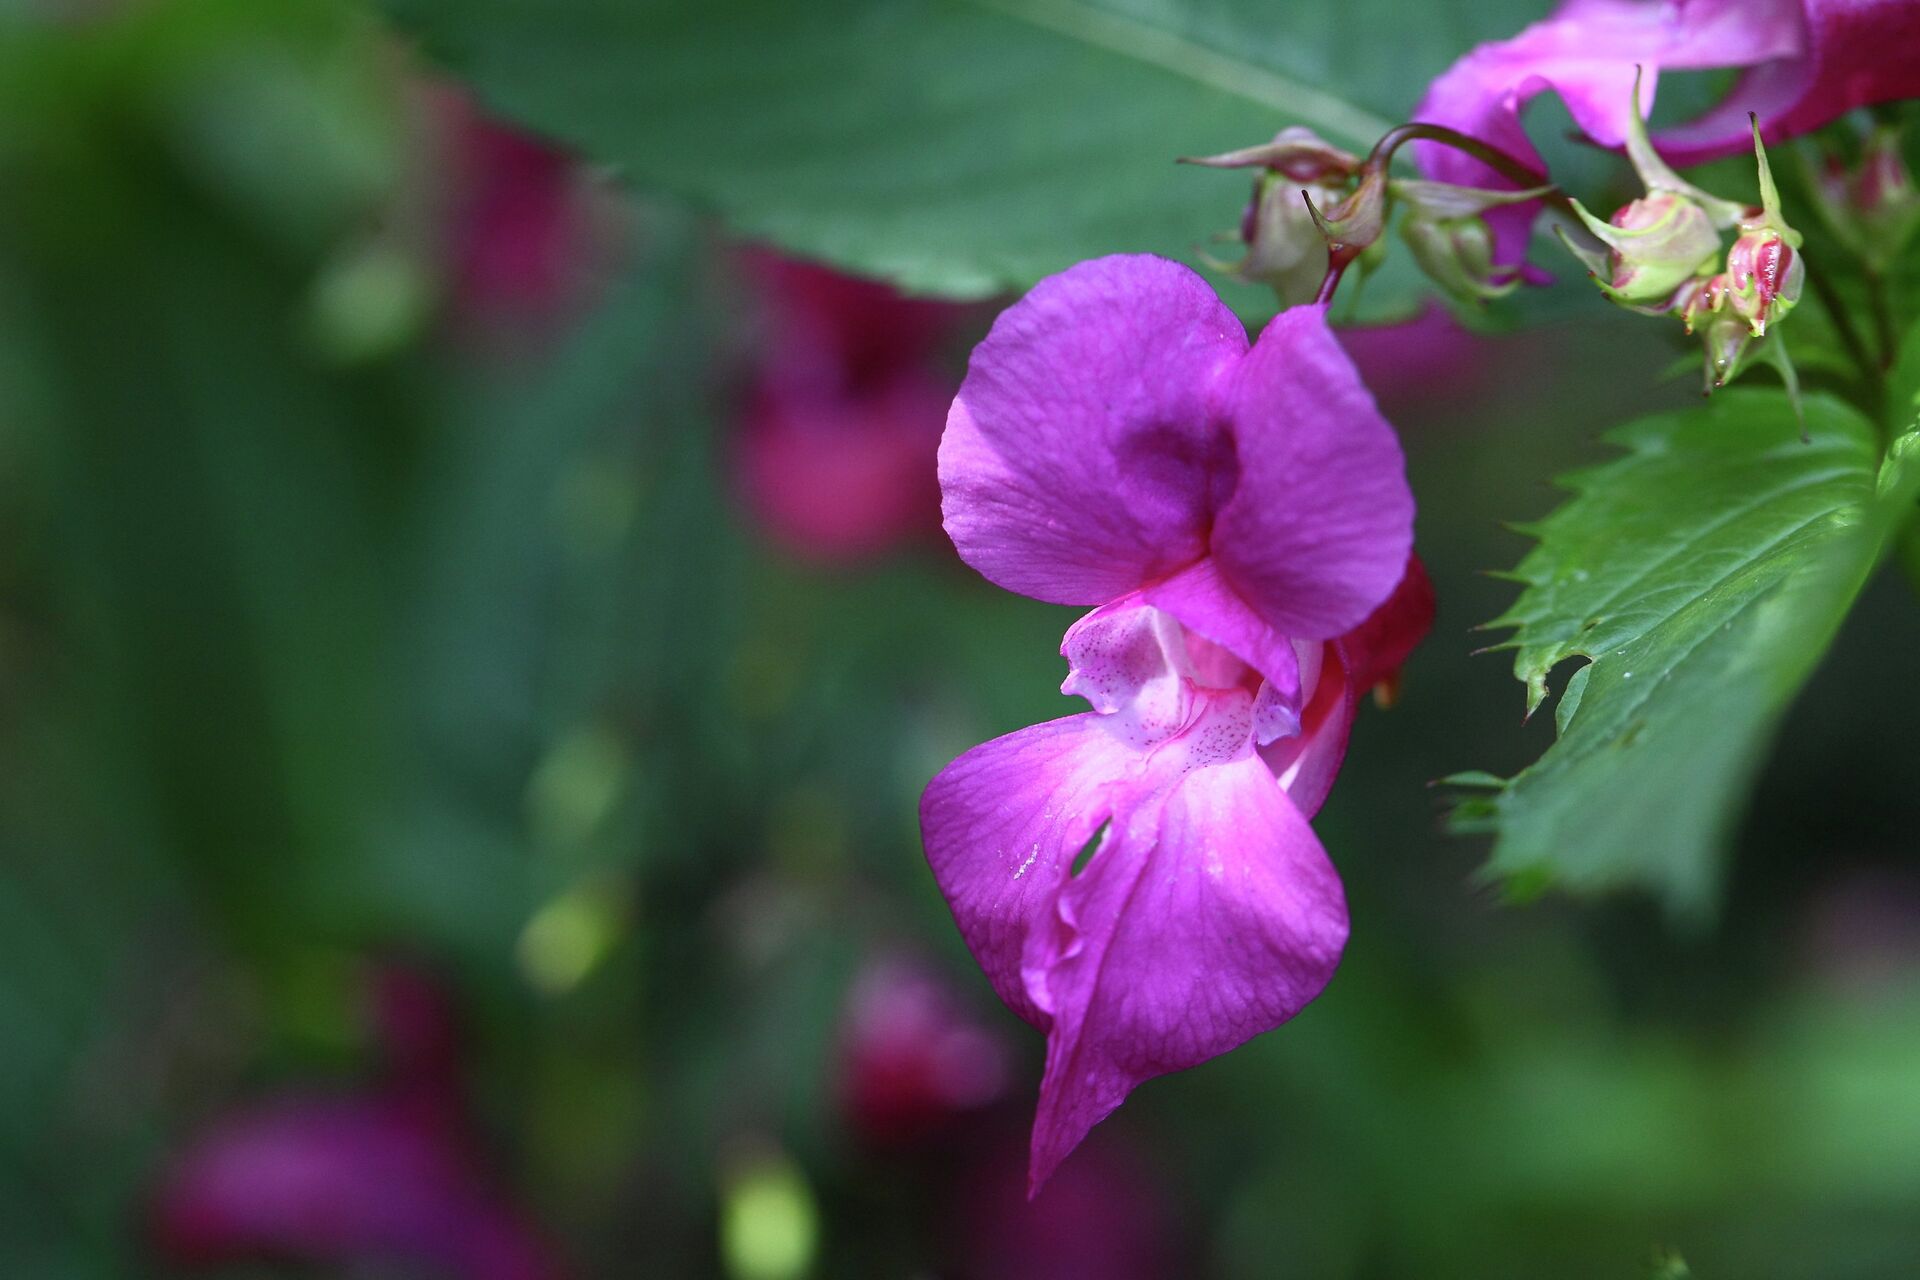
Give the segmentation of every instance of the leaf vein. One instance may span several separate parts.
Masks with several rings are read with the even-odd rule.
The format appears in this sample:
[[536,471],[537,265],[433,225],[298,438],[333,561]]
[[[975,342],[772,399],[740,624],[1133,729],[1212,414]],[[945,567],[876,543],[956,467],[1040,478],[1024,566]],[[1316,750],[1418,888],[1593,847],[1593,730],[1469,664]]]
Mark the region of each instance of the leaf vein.
[[1368,146],[1393,126],[1391,121],[1278,72],[1252,64],[1148,23],[1100,9],[1079,0],[966,0],[975,5],[1137,61],[1166,70],[1298,120],[1360,147]]

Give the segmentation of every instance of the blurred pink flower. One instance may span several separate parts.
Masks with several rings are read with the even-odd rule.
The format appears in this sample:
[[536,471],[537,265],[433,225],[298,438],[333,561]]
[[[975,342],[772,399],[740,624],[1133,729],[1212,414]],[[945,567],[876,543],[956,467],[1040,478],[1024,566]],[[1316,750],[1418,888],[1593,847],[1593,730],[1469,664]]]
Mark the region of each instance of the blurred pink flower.
[[1337,329],[1335,334],[1371,392],[1383,403],[1457,397],[1480,381],[1489,367],[1486,341],[1463,327],[1444,306],[1432,301],[1416,318],[1397,324]]
[[1150,1165],[1116,1135],[1107,1133],[1090,1140],[1078,1159],[1063,1167],[1030,1203],[1016,1143],[998,1143],[963,1175],[956,1195],[954,1233],[957,1239],[962,1280],[1161,1280],[1191,1273],[1191,1266],[1182,1266],[1175,1229],[1176,1216],[1162,1184],[1153,1175]]
[[906,297],[884,285],[752,248],[739,257],[760,304],[764,323],[734,445],[737,479],[745,504],[768,534],[802,558],[829,563],[857,562],[937,529],[939,508],[934,459],[956,380],[937,363],[940,350],[976,312],[967,306]]
[[175,1264],[214,1265],[260,1257],[333,1264],[368,1261],[432,1267],[458,1280],[554,1280],[562,1271],[527,1222],[486,1177],[469,1136],[458,1094],[451,1016],[437,992],[413,975],[389,971],[377,976],[375,1027],[388,1055],[386,1079],[362,1092],[331,1094],[291,1092],[237,1109],[218,1120],[169,1162],[154,1197],[151,1223],[155,1245]]
[[456,90],[430,93],[431,133],[442,153],[442,248],[455,312],[480,321],[542,321],[558,316],[580,297],[598,250],[596,222],[582,164],[559,147],[483,114],[470,98]]
[[1008,1080],[1011,1053],[1003,1037],[982,1025],[942,976],[925,965],[897,957],[885,957],[868,964],[852,986],[841,1021],[838,1072],[843,1114],[866,1141],[881,1146],[905,1146],[924,1140],[1001,1097]]
[[[1506,40],[1477,46],[1434,81],[1413,115],[1419,121],[1447,125],[1499,147],[1524,162],[1542,165],[1519,120],[1525,103],[1549,88],[1559,94],[1580,130],[1601,147],[1620,147],[1627,137],[1637,69],[1644,69],[1640,106],[1650,110],[1660,72],[1732,67],[1746,69],[1720,104],[1698,119],[1659,134],[1655,141],[1668,161],[1683,166],[1747,150],[1752,144],[1747,112],[1756,112],[1769,143],[1809,131],[1858,106],[1920,95],[1920,4],[1913,0],[1568,0],[1552,15]],[[1423,142],[1416,150],[1422,169],[1431,178],[1474,186],[1512,186],[1479,162],[1449,148]],[[1519,261],[1538,202],[1492,212],[1501,262]]]

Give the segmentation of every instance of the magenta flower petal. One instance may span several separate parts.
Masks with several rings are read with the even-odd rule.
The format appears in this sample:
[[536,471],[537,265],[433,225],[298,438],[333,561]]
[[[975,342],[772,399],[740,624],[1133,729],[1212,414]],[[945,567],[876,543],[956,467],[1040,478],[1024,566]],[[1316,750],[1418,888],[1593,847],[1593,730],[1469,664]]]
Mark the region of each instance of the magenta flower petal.
[[1798,50],[1759,64],[1744,74],[1720,105],[1699,119],[1657,135],[1656,144],[1671,164],[1688,165],[1747,150],[1752,142],[1747,112],[1760,114],[1765,139],[1771,142],[1809,132],[1858,107],[1920,96],[1920,6],[1909,0],[1805,0]]
[[[1175,734],[1144,750],[1113,730],[1126,716],[1092,713],[1020,731],[967,753],[934,780],[922,801],[922,823],[930,862],[970,948],[1006,1002],[1049,1036],[1048,1062],[1034,1134],[1032,1177],[1036,1188],[1091,1127],[1146,1078],[1198,1064],[1293,1016],[1325,986],[1345,942],[1346,916],[1339,879],[1310,828],[1251,746],[1251,694],[1237,689],[1193,691],[1194,712]],[[1077,854],[1109,818],[1111,822],[1081,874],[1070,870]]]
[[1359,692],[1342,660],[1338,644],[1324,644],[1319,678],[1301,716],[1301,729],[1294,735],[1260,746],[1260,755],[1296,809],[1308,820],[1314,817],[1326,800],[1346,754],[1352,725],[1359,707]]
[[967,944],[1002,1000],[1025,1020],[1045,1030],[1049,1017],[1034,1001],[1022,976],[1022,959],[1034,923],[1049,913],[1075,858],[1112,814],[1112,785],[1136,772],[1142,753],[1122,740],[1109,717],[1087,712],[1023,729],[969,750],[934,778],[921,798],[920,815],[928,861]]
[[1436,592],[1419,556],[1410,555],[1401,580],[1387,600],[1358,627],[1341,638],[1337,644],[1355,687],[1363,691],[1393,678],[1431,628],[1436,610]]
[[1192,703],[1190,680],[1195,673],[1176,619],[1142,603],[1141,593],[1134,593],[1086,615],[1067,630],[1060,652],[1069,661],[1070,673],[1060,688],[1063,695],[1084,697],[1096,712],[1111,716],[1107,729],[1135,750],[1145,751],[1179,732],[1189,719]]
[[1299,734],[1261,746],[1261,755],[1298,809],[1310,819],[1325,801],[1345,754],[1354,719],[1365,693],[1379,685],[1391,691],[1401,666],[1431,627],[1435,605],[1434,590],[1419,557],[1410,555],[1403,578],[1392,594],[1367,620],[1339,640],[1325,645],[1318,681],[1303,714]]
[[939,449],[939,470],[946,527],[963,559],[996,584],[1050,602],[1091,605],[1107,602],[1190,564],[1204,553],[1212,498],[1233,483],[1234,450],[1212,402],[1215,384],[1247,349],[1243,326],[1197,274],[1169,260],[1141,255],[1087,261],[1043,281],[1001,316],[975,352]]
[[1226,389],[1225,406],[1237,430],[1240,482],[1217,514],[1211,548],[1223,577],[1268,625],[1299,640],[1331,639],[1361,622],[1394,589],[1411,549],[1414,505],[1397,439],[1326,324],[1324,307],[1300,307],[1284,312],[1270,322]]
[[1348,928],[1342,885],[1310,827],[1250,749],[1234,761],[1194,767],[1117,818],[1084,872],[1064,886],[1050,930],[1035,933],[1029,945],[1029,983],[1051,1014],[1047,1062],[1033,1136],[1031,1180],[1036,1189],[1068,1153],[1143,1080],[1204,1062],[1293,1017],[1323,989],[1337,965]]
[[[1599,146],[1622,146],[1628,129],[1636,68],[1643,68],[1642,107],[1651,107],[1659,71],[1750,65],[1798,55],[1804,42],[1798,0],[1570,0],[1548,18],[1526,28],[1510,39],[1481,45],[1464,56],[1433,82],[1413,115],[1416,120],[1445,125],[1481,139],[1538,168],[1543,163],[1521,124],[1522,108],[1547,89],[1558,92],[1579,128]],[[1424,143],[1415,146],[1420,167],[1430,178],[1466,185],[1500,188],[1514,185],[1477,161],[1453,149]],[[1487,216],[1497,236],[1496,261],[1510,264],[1524,257],[1526,234],[1541,206],[1533,202],[1494,211]]]

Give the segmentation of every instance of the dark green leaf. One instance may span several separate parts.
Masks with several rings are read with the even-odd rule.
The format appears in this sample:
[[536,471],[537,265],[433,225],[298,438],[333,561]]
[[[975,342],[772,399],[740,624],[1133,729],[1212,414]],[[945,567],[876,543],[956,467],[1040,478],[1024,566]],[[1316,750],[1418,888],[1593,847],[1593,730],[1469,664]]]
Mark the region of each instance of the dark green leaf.
[[[391,6],[500,111],[575,144],[639,183],[676,192],[717,209],[740,232],[927,291],[972,298],[1020,288],[1083,257],[1146,250],[1192,261],[1195,244],[1238,223],[1246,175],[1176,168],[1173,159],[1259,142],[1286,124],[1304,124],[1362,151],[1415,105],[1429,78],[1476,41],[1507,35],[1545,7],[1525,0],[1414,5],[1317,0],[1280,7],[1244,0],[1185,5],[1147,0],[754,0],[717,6],[696,0],[391,0]],[[1367,290],[1370,308],[1406,303],[1412,282],[1397,262]],[[1230,293],[1245,310],[1272,309],[1264,291],[1239,285]]]
[[1655,890],[1679,913],[1710,908],[1726,841],[1782,712],[1819,660],[1913,497],[1920,467],[1878,464],[1879,442],[1873,425],[1838,402],[1817,398],[1807,403],[1808,444],[1801,441],[1790,406],[1779,392],[1722,393],[1702,408],[1644,419],[1612,434],[1628,455],[1567,479],[1575,497],[1529,531],[1540,540],[1516,572],[1526,590],[1496,625],[1513,628],[1516,674],[1527,684],[1530,710],[1547,696],[1549,673],[1571,658],[1588,660],[1569,676],[1556,709],[1557,741],[1544,757],[1497,792],[1462,808],[1459,825],[1497,833],[1491,871],[1581,890],[1634,883]]

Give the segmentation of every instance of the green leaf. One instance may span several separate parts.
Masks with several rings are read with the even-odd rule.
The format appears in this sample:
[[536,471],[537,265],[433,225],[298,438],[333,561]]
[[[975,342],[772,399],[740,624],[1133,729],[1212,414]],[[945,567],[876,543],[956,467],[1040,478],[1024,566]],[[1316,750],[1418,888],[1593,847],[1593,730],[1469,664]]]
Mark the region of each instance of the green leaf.
[[1457,816],[1459,827],[1496,832],[1491,873],[1583,891],[1632,884],[1655,890],[1677,914],[1700,914],[1712,907],[1725,844],[1780,716],[1821,657],[1920,486],[1920,468],[1898,460],[1881,469],[1876,429],[1852,409],[1824,397],[1807,402],[1808,444],[1801,441],[1791,408],[1777,390],[1722,393],[1700,408],[1643,419],[1611,434],[1628,455],[1567,478],[1574,497],[1529,532],[1539,539],[1515,575],[1527,585],[1515,605],[1492,625],[1512,628],[1516,675],[1527,684],[1530,712],[1548,696],[1548,675],[1568,659],[1587,659],[1567,680],[1556,710],[1557,741],[1541,759],[1490,796],[1476,796]]
[[[1337,143],[1363,150],[1412,109],[1430,78],[1476,41],[1511,34],[1543,7],[1523,0],[1402,5],[1386,0],[1308,0],[1281,8],[1251,0],[1182,5],[1172,0],[756,0],[724,5],[689,0],[388,0],[389,8],[475,86],[493,109],[570,142],[637,183],[687,196],[721,213],[737,231],[923,291],[977,298],[1019,288],[1087,256],[1146,250],[1186,260],[1211,233],[1235,227],[1247,194],[1247,175],[1176,168],[1173,159],[1261,142],[1284,124],[1307,124]],[[1398,262],[1366,290],[1369,309],[1403,305],[1412,297],[1413,277]],[[1273,309],[1265,290],[1221,283],[1242,310]]]

